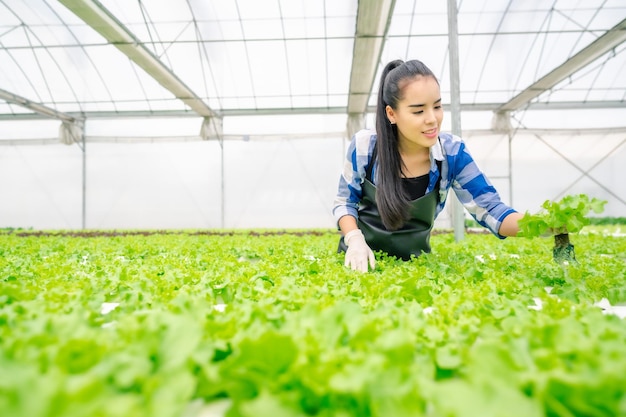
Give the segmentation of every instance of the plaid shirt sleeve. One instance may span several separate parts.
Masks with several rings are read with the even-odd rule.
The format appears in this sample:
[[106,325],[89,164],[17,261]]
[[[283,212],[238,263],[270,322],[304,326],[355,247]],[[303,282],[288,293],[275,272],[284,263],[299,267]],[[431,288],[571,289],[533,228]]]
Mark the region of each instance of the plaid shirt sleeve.
[[[474,219],[481,225],[500,238],[505,238],[498,233],[501,224],[505,217],[516,211],[502,201],[497,191],[486,176],[481,171],[470,154],[462,139],[454,135],[441,133],[440,140],[444,155],[444,162],[442,172],[441,190],[444,197],[448,189],[452,188],[459,200]],[[443,198],[437,210],[437,214],[442,210],[446,199]]]
[[376,135],[374,131],[368,130],[361,130],[354,135],[351,141],[347,151],[339,181],[338,190],[333,207],[333,215],[337,223],[342,216],[350,215],[358,219],[358,205],[362,195],[362,189],[361,185],[365,179],[367,167],[370,161],[376,139]]

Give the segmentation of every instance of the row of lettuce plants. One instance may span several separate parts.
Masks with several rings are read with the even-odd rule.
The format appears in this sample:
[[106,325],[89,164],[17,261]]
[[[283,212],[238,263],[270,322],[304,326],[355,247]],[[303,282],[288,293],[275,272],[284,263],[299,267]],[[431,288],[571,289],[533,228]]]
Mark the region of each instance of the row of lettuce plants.
[[405,263],[379,254],[376,270],[364,274],[345,269],[341,255],[336,253],[337,231],[234,231],[230,233],[94,233],[89,235],[8,231],[0,232],[0,415],[15,417],[142,417],[187,417],[209,415],[212,405],[221,404],[224,416],[456,416],[461,417],[518,416],[626,416],[626,321],[610,309],[626,303],[626,238],[614,229],[590,227],[576,237],[577,264],[559,264],[552,260],[550,239],[497,239],[490,235],[471,234],[457,243],[451,234],[435,234],[432,239],[433,253]]

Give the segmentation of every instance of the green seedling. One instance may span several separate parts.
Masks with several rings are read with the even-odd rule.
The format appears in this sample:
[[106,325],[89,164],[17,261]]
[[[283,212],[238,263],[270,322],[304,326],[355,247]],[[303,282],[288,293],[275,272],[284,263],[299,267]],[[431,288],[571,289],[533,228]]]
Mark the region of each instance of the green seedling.
[[597,214],[602,212],[607,201],[591,198],[584,194],[577,195],[567,195],[557,202],[546,200],[542,205],[543,210],[535,214],[526,213],[519,223],[521,236],[532,238],[542,236],[554,236],[555,245],[553,249],[553,258],[557,263],[570,262],[576,262],[574,247],[569,238],[569,234],[579,232],[582,228],[590,223],[587,215],[592,211]]

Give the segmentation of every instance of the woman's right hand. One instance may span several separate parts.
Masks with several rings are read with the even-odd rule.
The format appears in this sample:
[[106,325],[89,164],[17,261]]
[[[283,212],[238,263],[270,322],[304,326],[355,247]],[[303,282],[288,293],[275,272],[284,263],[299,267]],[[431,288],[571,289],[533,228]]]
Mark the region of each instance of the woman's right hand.
[[375,258],[374,254],[367,244],[363,234],[360,229],[354,229],[344,235],[344,241],[348,247],[345,256],[345,266],[349,267],[353,270],[364,272],[368,272],[368,263],[372,270],[375,268]]

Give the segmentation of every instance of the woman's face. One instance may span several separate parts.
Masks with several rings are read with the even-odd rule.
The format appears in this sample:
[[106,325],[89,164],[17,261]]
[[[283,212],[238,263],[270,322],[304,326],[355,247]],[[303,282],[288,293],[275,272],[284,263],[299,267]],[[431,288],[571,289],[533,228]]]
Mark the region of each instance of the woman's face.
[[397,108],[393,110],[390,106],[386,107],[387,116],[391,123],[397,124],[398,137],[400,149],[408,151],[416,148],[429,148],[436,143],[443,118],[443,109],[441,103],[440,87],[436,80],[429,76],[419,76],[406,82],[401,88],[404,97],[397,103]]

